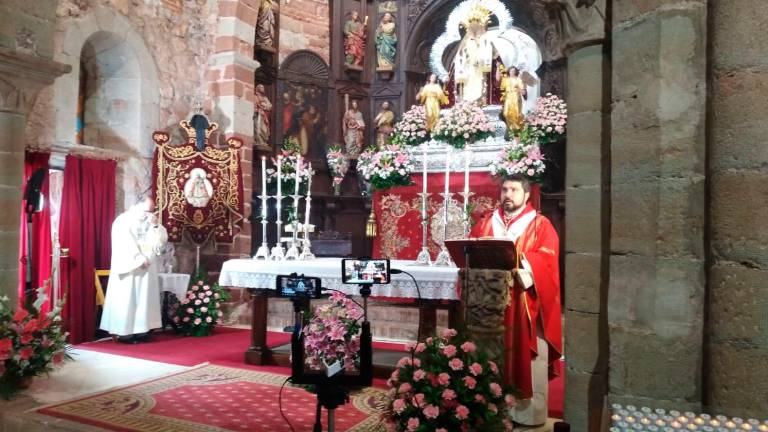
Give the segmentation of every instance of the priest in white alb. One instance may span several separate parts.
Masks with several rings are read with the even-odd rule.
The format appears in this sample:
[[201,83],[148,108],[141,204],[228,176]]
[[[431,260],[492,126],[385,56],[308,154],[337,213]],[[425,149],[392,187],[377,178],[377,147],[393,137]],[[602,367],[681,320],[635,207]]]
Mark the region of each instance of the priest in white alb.
[[142,195],[128,210],[117,217],[112,225],[112,252],[110,274],[100,328],[118,337],[120,341],[135,343],[147,339],[149,330],[162,327],[160,292],[158,270],[158,259],[162,247],[167,241],[167,232],[154,215],[154,201],[150,196]]

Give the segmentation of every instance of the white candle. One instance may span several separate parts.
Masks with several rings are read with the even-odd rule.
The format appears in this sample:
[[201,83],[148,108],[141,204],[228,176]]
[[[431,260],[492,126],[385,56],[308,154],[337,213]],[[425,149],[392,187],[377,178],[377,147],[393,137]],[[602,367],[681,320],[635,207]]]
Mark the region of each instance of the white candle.
[[[266,157],[262,155],[261,160],[262,182],[262,198],[266,198],[267,194],[266,170]],[[262,199],[262,209],[261,213],[263,218],[266,219],[267,215],[267,204],[266,199]]]
[[282,155],[278,155],[277,162],[277,191],[276,204],[278,212],[277,217],[277,221],[281,220],[280,214],[282,195]]
[[450,171],[451,155],[451,151],[449,148],[446,154],[445,176],[445,190],[446,198],[449,191],[449,185]]
[[301,179],[300,175],[300,171],[302,159],[300,154],[297,156],[295,170],[295,191],[294,195],[298,196],[299,194],[299,187]]
[[423,148],[422,163],[423,161],[423,174],[422,178],[423,184],[422,210],[422,220],[426,219],[426,211],[427,189],[428,191],[427,184],[427,155],[426,148]]
[[471,154],[469,150],[467,148],[465,151],[465,167],[464,188],[464,192],[468,194],[469,190],[469,171]]
[[311,162],[310,162],[307,169],[308,175],[308,185],[305,202],[305,208],[304,231],[304,237],[306,240],[309,230],[308,226],[310,214],[310,205],[311,201],[310,196],[312,175],[312,171]]

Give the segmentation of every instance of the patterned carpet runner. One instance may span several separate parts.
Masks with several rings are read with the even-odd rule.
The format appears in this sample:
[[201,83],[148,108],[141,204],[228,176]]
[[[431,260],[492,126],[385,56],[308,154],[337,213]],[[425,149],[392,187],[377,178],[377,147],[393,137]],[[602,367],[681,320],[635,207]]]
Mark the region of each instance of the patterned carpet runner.
[[[207,365],[177,374],[39,409],[39,413],[116,431],[158,432],[163,431],[195,432],[216,431],[262,431],[279,432],[292,430],[280,414],[278,399],[280,387],[287,378],[283,375],[211,365]],[[383,389],[367,388],[351,395],[351,402],[335,410],[336,431],[383,431],[380,416],[385,394]],[[282,392],[282,407],[295,431],[311,431],[315,418],[316,396],[301,388],[286,385]],[[325,409],[323,410],[323,430],[327,429]]]

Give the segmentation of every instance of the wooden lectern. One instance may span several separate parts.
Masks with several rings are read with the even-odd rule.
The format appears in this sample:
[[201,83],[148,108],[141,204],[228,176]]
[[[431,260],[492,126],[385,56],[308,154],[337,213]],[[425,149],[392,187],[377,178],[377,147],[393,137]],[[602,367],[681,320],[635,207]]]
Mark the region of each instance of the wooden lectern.
[[510,288],[514,282],[513,268],[520,267],[514,241],[503,239],[463,239],[461,240],[447,240],[445,243],[453,261],[461,268],[460,275],[462,283],[460,311],[468,333],[467,336],[503,370],[504,364],[505,311],[510,301]]

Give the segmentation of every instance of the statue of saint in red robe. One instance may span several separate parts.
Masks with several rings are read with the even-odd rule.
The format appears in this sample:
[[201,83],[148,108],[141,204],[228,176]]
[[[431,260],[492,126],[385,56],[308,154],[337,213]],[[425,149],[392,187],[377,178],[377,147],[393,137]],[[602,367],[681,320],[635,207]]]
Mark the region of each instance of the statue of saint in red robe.
[[527,202],[530,192],[530,186],[524,178],[509,176],[503,182],[501,195],[502,207],[485,215],[477,223],[470,234],[472,238],[494,237],[514,240],[521,260],[520,270],[516,270],[515,285],[510,287],[511,300],[506,310],[505,319],[506,324],[504,370],[505,380],[518,388],[523,396],[512,417],[516,422],[526,425],[539,425],[547,420],[547,393],[548,379],[559,374],[559,361],[562,351],[561,311],[558,256],[559,242],[557,234],[549,220],[537,212]]

